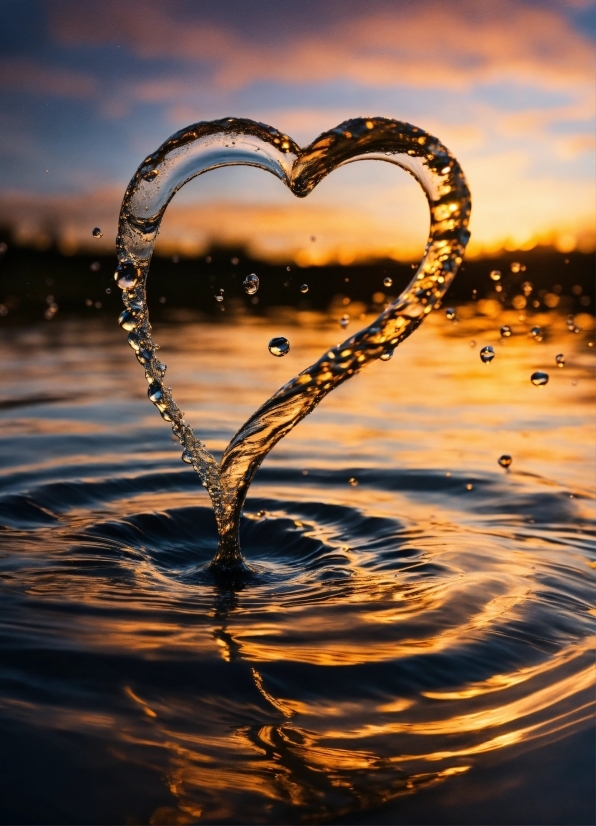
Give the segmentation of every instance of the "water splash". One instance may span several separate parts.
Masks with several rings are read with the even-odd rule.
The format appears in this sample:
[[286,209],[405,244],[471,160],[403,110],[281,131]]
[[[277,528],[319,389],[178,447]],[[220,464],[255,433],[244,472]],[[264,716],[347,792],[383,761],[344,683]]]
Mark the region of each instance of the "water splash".
[[[247,492],[258,467],[273,446],[315,408],[330,391],[396,347],[412,333],[444,295],[461,262],[469,236],[470,195],[462,169],[441,141],[413,125],[386,118],[352,119],[323,134],[303,150],[290,137],[269,126],[244,119],[229,118],[196,123],[174,134],[141,164],[127,188],[121,208],[117,244],[119,263],[116,276],[126,306],[137,322],[128,339],[145,371],[154,404],[180,441],[185,459],[190,462],[208,491],[213,504],[220,540],[212,566],[220,570],[236,569],[243,564],[239,542],[239,520]],[[155,242],[166,208],[177,191],[194,177],[222,166],[245,165],[260,168],[278,177],[298,197],[306,197],[324,177],[340,166],[360,160],[381,160],[401,167],[419,181],[430,207],[430,231],[424,257],[411,283],[370,325],[324,353],[318,361],[285,384],[249,418],[232,439],[219,464],[200,439],[196,437],[173,398],[171,389],[163,384],[165,366],[156,359],[146,297],[147,278]]]

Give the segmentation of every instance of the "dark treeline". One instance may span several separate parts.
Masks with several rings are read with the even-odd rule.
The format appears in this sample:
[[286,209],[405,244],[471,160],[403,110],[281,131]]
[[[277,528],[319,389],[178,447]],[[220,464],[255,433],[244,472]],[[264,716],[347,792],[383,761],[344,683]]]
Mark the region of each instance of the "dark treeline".
[[[173,309],[183,309],[224,318],[221,307],[233,312],[265,313],[274,305],[323,311],[347,298],[360,302],[370,309],[379,308],[387,298],[397,296],[413,275],[413,266],[389,260],[346,266],[334,265],[301,268],[295,265],[277,265],[253,259],[242,249],[215,248],[198,258],[167,258],[155,256],[152,263],[149,287],[149,303],[156,318]],[[117,313],[121,310],[120,292],[113,282],[115,255],[83,255],[65,256],[54,247],[44,251],[16,246],[7,241],[0,246],[0,311],[2,324],[42,317],[53,303],[62,314],[92,315]],[[445,299],[449,305],[490,297],[501,299],[506,307],[523,291],[522,284],[528,280],[533,286],[531,298],[545,308],[543,301],[546,294],[554,292],[564,297],[560,307],[570,312],[594,312],[594,255],[575,252],[564,254],[543,246],[524,253],[502,253],[495,257],[465,261]],[[256,296],[245,294],[242,282],[249,273],[256,273],[261,281]],[[501,270],[501,293],[495,292],[496,282],[490,278],[490,271]],[[525,268],[513,273],[510,266],[518,262]],[[223,288],[224,302],[214,299]],[[308,293],[300,292],[303,284],[308,285]],[[383,283],[388,277],[393,281],[389,287]]]

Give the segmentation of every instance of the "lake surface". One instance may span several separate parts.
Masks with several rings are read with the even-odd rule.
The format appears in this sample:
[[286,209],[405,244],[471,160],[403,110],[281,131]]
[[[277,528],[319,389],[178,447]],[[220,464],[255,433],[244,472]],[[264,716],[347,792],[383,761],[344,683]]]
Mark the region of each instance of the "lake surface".
[[[545,339],[533,342],[517,318],[478,316],[452,324],[437,312],[386,362],[377,362],[336,390],[268,456],[251,488],[243,516],[242,549],[253,575],[231,588],[205,571],[218,543],[208,496],[146,394],[147,383],[116,322],[64,320],[0,330],[3,364],[0,382],[0,753],[0,818],[3,823],[593,823],[594,817],[593,575],[596,562],[594,539],[594,352],[587,333],[568,333],[562,317],[544,317]],[[268,321],[240,318],[229,324],[165,322],[154,329],[176,398],[199,437],[219,455],[237,428],[277,388],[346,334],[314,314],[286,315]],[[287,335],[292,350],[283,360],[271,357],[266,344],[273,335]],[[490,366],[480,363],[479,348],[490,343],[498,354]],[[540,389],[529,382],[534,370],[547,370],[551,381]],[[511,321],[515,336],[501,343],[498,326]],[[502,453],[514,457],[509,472],[497,465]],[[564,369],[554,365],[558,352],[567,356]]]

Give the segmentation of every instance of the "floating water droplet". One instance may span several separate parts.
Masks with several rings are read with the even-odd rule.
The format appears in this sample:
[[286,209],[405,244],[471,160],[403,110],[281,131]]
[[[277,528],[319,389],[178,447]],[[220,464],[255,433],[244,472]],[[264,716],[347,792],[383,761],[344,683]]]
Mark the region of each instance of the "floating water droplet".
[[358,481],[356,478],[352,477],[349,480],[349,484],[354,487],[358,485]]
[[454,320],[456,315],[455,309],[450,307],[446,309],[445,314],[448,320]]
[[560,368],[564,367],[565,363],[565,358],[564,354],[558,354],[555,359],[556,363]]
[[90,264],[90,270],[93,272],[97,272],[101,269],[101,265],[100,262],[95,261]]
[[487,364],[491,362],[494,358],[495,354],[494,350],[492,346],[484,346],[480,351],[480,358],[483,363]]
[[101,229],[99,227],[95,227],[92,231],[92,233],[93,237],[98,238],[99,238],[103,237],[103,233]]
[[309,290],[309,288],[307,284],[302,284],[300,287],[300,292],[304,294],[308,292]]
[[218,302],[223,302],[224,299],[223,290],[219,294],[215,296],[215,300]]
[[512,458],[510,455],[504,454],[498,460],[498,464],[502,467],[508,469],[512,463]]
[[384,286],[387,287],[391,287],[393,283],[392,278],[390,277],[385,277],[383,281]]
[[533,289],[533,285],[530,281],[526,281],[522,283],[521,287],[522,291],[524,294],[524,296],[528,297],[531,293]]
[[162,402],[163,398],[163,387],[159,382],[155,381],[151,383],[148,389],[148,396],[150,400],[154,403],[158,404]]
[[520,272],[522,269],[522,265],[518,262],[513,262],[510,264],[510,268],[511,272],[516,273]]
[[240,260],[236,257],[232,257],[230,260],[231,264],[234,266],[238,265],[239,261]]
[[393,356],[394,354],[394,350],[392,349],[385,352],[379,357],[381,361],[386,361],[390,360]]
[[531,329],[530,333],[533,339],[540,343],[543,340],[544,334],[543,330],[539,326],[535,326]]
[[471,483],[467,483],[469,484],[466,484],[466,490],[471,491],[473,489],[473,485]]
[[536,371],[531,376],[531,382],[536,386],[543,386],[547,384],[549,380],[549,376],[546,372]]
[[575,326],[575,320],[573,315],[572,314],[567,317],[566,326],[567,324],[567,329],[572,332],[574,330]]
[[119,263],[114,274],[114,279],[121,290],[131,290],[137,283],[141,274],[140,268],[132,261],[123,261]]
[[501,337],[506,338],[510,337],[512,335],[512,331],[511,327],[507,325],[503,325],[500,329],[500,333]]
[[254,273],[252,273],[244,279],[243,284],[245,291],[248,295],[254,295],[257,291],[259,287],[259,277]]
[[132,313],[128,310],[124,310],[120,315],[117,321],[124,330],[129,332],[135,329],[137,321]]
[[340,318],[339,323],[341,327],[346,328],[348,325],[350,321],[350,316],[347,314],[345,314]]
[[476,341],[474,340],[470,340],[469,344],[471,348],[474,348],[476,345]]
[[182,453],[181,457],[183,462],[190,464],[194,463],[193,462],[193,457],[191,452],[187,449],[185,449]]
[[283,337],[276,337],[271,339],[268,345],[269,352],[276,357],[280,357],[284,356],[289,352],[290,348],[290,344],[287,338]]
[[490,273],[490,277],[493,281],[497,282],[500,281],[501,277],[501,272],[498,270],[492,270]]

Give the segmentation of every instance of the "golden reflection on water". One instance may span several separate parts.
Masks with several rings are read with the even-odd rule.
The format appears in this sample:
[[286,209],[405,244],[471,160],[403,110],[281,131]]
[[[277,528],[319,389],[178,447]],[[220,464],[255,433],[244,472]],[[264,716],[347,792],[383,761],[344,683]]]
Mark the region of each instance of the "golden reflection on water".
[[[193,577],[178,576],[176,535],[185,509],[208,506],[204,490],[175,486],[189,471],[180,465],[176,446],[156,436],[160,423],[145,406],[143,378],[102,328],[62,327],[57,348],[75,378],[64,380],[66,401],[37,416],[32,408],[11,417],[10,432],[16,436],[108,435],[123,441],[96,454],[29,454],[19,470],[40,475],[68,466],[79,491],[110,481],[123,454],[129,464],[117,493],[70,503],[52,528],[53,568],[43,561],[43,537],[27,533],[20,547],[26,561],[17,583],[45,616],[39,638],[74,650],[133,659],[172,674],[172,685],[118,677],[118,702],[104,709],[1,699],[11,716],[54,730],[84,732],[107,738],[117,761],[159,768],[174,801],[153,811],[152,824],[241,819],[257,822],[320,821],[376,805],[472,770],[480,761],[550,743],[588,725],[594,713],[592,644],[583,624],[592,610],[579,591],[591,566],[586,523],[594,517],[593,470],[592,368],[594,357],[584,337],[565,333],[564,320],[549,315],[545,340],[539,345],[521,333],[501,343],[497,326],[504,320],[478,316],[453,325],[435,314],[389,363],[380,363],[338,389],[272,453],[263,467],[295,474],[297,482],[263,474],[250,491],[245,525],[263,531],[285,522],[279,555],[260,558],[258,544],[248,542],[247,556],[262,577],[229,595]],[[178,399],[209,446],[222,449],[236,426],[275,389],[341,335],[323,322],[301,326],[299,316],[294,324],[240,321],[235,325],[166,325],[155,331]],[[7,381],[16,380],[23,351],[32,365],[31,392],[47,388],[46,338],[7,351]],[[206,684],[177,689],[177,665],[200,662]],[[128,525],[132,533],[104,545],[86,527],[104,524]],[[423,485],[387,485],[376,471],[425,473]],[[293,342],[288,361],[270,358],[265,344],[282,332]],[[154,548],[135,520],[139,514],[158,521],[163,530]],[[77,369],[82,344],[98,355],[92,377]],[[323,581],[306,563],[319,549],[333,576]],[[172,487],[137,487],[140,478],[168,471]],[[379,529],[392,519],[388,561],[379,553]],[[528,379],[534,369],[546,369],[551,378],[546,388],[534,388]],[[489,367],[479,362],[478,349],[492,343],[498,355]],[[58,610],[65,598],[79,610],[73,623]],[[105,419],[105,396],[121,405],[117,418]],[[508,473],[496,464],[502,452],[514,456]],[[135,435],[144,447],[127,452],[126,439]],[[319,504],[340,509],[327,519],[317,509]],[[358,513],[359,522],[342,524],[343,512]],[[567,354],[565,369],[554,367],[558,351]],[[83,566],[95,566],[92,577],[80,575]],[[25,635],[27,619],[12,627]],[[173,553],[171,569],[159,561]]]

